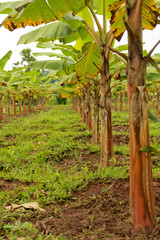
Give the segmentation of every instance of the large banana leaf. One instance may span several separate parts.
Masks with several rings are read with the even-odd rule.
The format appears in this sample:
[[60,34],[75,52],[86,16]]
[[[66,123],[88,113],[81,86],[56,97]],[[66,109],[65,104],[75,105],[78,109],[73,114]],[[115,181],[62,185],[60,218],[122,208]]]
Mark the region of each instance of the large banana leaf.
[[75,66],[76,72],[78,77],[80,78],[89,77],[93,78],[94,77],[99,73],[99,69],[95,66],[99,66],[100,68],[100,55],[99,50],[95,42],[89,42],[84,45],[82,49],[82,56],[78,61]]
[[73,61],[74,64],[75,62],[75,61],[71,59],[73,58],[68,57],[63,54],[51,52],[37,52],[32,54],[36,57],[42,56],[53,57],[54,57],[62,59],[62,60],[66,60]]
[[71,45],[56,44],[54,43],[48,42],[50,43],[38,43],[37,46],[39,48],[51,48],[53,50],[60,50],[65,56],[72,57],[76,62],[77,60],[77,59],[80,53],[80,51],[76,49]]
[[68,74],[72,73],[73,71],[74,73],[74,66],[73,61],[59,60],[45,60],[43,61],[36,61],[31,63],[31,66],[32,68],[41,69],[58,70],[59,73]]
[[[109,11],[110,11],[112,16],[111,19],[110,24],[111,22],[111,28],[115,38],[118,40],[120,40],[123,35],[123,34],[126,29],[125,24],[124,26],[123,18],[126,18],[125,1],[126,0],[117,0],[111,5],[110,6]],[[143,28],[146,29],[150,30],[154,28],[157,24],[158,13],[158,9],[157,9],[154,1],[152,0],[144,0],[143,3],[142,16],[143,14]],[[156,0],[158,1],[160,0]]]
[[17,6],[16,10],[12,11],[8,17],[3,21],[2,25],[11,31],[17,28],[19,28],[27,26],[35,26],[39,25],[43,23],[48,23],[61,18],[66,14],[70,12],[74,15],[82,11],[91,0],[77,0],[79,1],[71,0],[27,0],[22,2],[22,5]]
[[8,51],[0,60],[0,71],[3,70],[6,64],[10,58],[12,54],[12,51]]
[[27,44],[32,42],[41,41],[46,41],[44,42],[51,41],[55,41],[55,40],[60,38],[64,38],[74,33],[74,30],[67,24],[61,21],[57,21],[59,22],[54,22],[46,25],[30,32],[25,34],[21,36],[18,42],[18,44]]

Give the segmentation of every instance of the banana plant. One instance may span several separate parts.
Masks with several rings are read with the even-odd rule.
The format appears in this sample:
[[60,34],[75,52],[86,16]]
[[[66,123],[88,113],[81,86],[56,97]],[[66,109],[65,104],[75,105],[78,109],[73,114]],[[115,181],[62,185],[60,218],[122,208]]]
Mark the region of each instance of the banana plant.
[[7,85],[6,81],[2,78],[2,74],[3,76],[2,72],[6,64],[10,58],[12,54],[12,51],[8,51],[0,60],[0,69],[1,73],[0,86],[0,120],[3,120],[3,96],[6,91],[6,87]]
[[[95,64],[93,67],[96,71],[97,75],[100,71],[101,77],[100,83],[101,89],[101,122],[102,126],[101,131],[101,163],[104,167],[109,166],[109,158],[113,157],[112,123],[111,110],[111,93],[110,88],[111,76],[109,72],[109,53],[110,51],[108,47],[112,45],[113,41],[113,35],[111,31],[107,31],[107,19],[109,19],[111,15],[107,10],[109,4],[113,4],[114,0],[105,1],[107,0],[99,1],[96,0],[92,1],[88,0],[84,1],[80,0],[78,3],[73,0],[69,1],[59,0],[54,1],[52,0],[47,1],[43,0],[43,1],[36,0],[31,2],[28,0],[17,6],[3,22],[2,25],[12,31],[17,28],[24,27],[30,25],[35,26],[43,23],[47,23],[52,22],[56,20],[65,22],[72,27],[70,28],[78,30],[75,33],[71,34],[64,38],[63,42],[77,40],[77,44],[76,47],[82,46],[86,42],[94,40],[94,44],[98,49],[100,61],[99,65]],[[101,14],[103,17],[103,25],[101,26],[96,14]],[[33,33],[37,41],[43,36],[44,32],[39,36],[40,30],[37,34]],[[26,38],[27,34],[23,39],[21,37],[20,43],[30,41],[28,37]],[[94,30],[93,25],[93,18],[98,28],[98,33]],[[47,39],[54,37],[55,33]],[[89,77],[95,76],[95,73],[92,73],[93,75]],[[48,36],[45,34],[45,38]],[[75,17],[72,15],[76,15]]]
[[157,221],[155,207],[155,203],[152,182],[151,153],[147,152],[143,152],[139,150],[144,146],[149,145],[149,136],[148,113],[148,93],[146,87],[146,69],[148,60],[160,73],[157,63],[151,58],[151,55],[160,41],[154,46],[146,56],[143,55],[143,48],[142,35],[143,29],[152,29],[157,25],[158,21],[159,11],[154,1],[142,0],[117,0],[110,8],[112,14],[111,23],[112,30],[115,37],[120,40],[120,39],[126,29],[127,30],[128,36],[128,55],[118,53],[118,52],[112,49],[115,52],[121,56],[126,63],[126,72],[128,81],[129,103],[130,140],[130,201],[131,223],[131,227],[132,231],[144,231],[147,233],[154,231],[157,227]]

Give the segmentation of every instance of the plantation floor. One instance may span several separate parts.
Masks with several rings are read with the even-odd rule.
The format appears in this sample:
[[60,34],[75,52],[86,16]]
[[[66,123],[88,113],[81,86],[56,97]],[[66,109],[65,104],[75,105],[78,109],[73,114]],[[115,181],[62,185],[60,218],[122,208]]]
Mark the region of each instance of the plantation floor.
[[[0,164],[0,198],[2,205],[0,208],[1,213],[0,226],[0,239],[34,239],[38,240],[43,239],[57,239],[61,240],[68,239],[91,240],[112,239],[110,240],[133,239],[160,239],[160,179],[159,157],[153,156],[154,187],[157,213],[159,227],[156,233],[152,236],[138,235],[134,235],[129,232],[129,157],[128,119],[126,113],[113,113],[114,148],[115,158],[111,163],[111,167],[107,170],[99,167],[100,155],[100,147],[90,145],[91,134],[81,122],[78,116],[71,110],[69,106],[55,106],[54,110],[52,109],[46,113],[44,112],[18,119],[14,119],[13,122],[5,122],[1,124],[1,129],[5,131],[0,136],[1,155]],[[15,204],[31,203],[36,201],[42,209],[36,210],[29,208],[18,208],[6,211],[6,207]],[[159,143],[159,136],[157,133],[157,125],[152,124],[151,137],[152,145],[156,147]],[[20,125],[24,119],[27,124],[27,131],[23,137],[25,125],[21,129]],[[27,146],[24,150],[24,145],[21,145],[22,149],[19,154],[19,147],[23,140]],[[14,130],[10,128],[14,124]],[[28,166],[33,164],[33,168]],[[30,129],[35,132],[33,134]]]

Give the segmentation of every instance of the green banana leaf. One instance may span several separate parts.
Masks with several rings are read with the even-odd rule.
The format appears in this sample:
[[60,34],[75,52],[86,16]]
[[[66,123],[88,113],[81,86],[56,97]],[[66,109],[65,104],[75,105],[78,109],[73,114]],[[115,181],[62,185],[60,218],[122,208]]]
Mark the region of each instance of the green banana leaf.
[[0,71],[3,70],[6,64],[9,60],[12,54],[12,51],[8,51],[0,60]]
[[73,71],[74,73],[74,66],[73,61],[59,60],[46,60],[42,61],[35,61],[31,63],[31,66],[32,68],[41,69],[58,70],[58,72],[62,72],[68,74],[72,73]]
[[[124,24],[123,19],[126,18],[125,1],[126,0],[118,0],[111,4],[109,10],[111,13],[111,19],[110,24],[111,22],[111,28],[115,38],[118,40],[120,40],[123,35],[124,31],[125,33],[126,28]],[[144,0],[143,3],[142,13],[143,19],[143,28],[146,29],[150,30],[154,28],[157,24],[157,19],[159,14],[154,1],[152,0]]]
[[18,42],[18,44],[27,44],[33,42],[41,41],[45,42],[50,41],[55,41],[55,40],[60,38],[64,38],[68,36],[73,34],[75,31],[67,24],[61,21],[57,21],[59,22],[54,22],[46,25],[30,32],[25,34],[21,36]]
[[[70,12],[74,15],[75,15],[81,11],[88,5],[91,0],[77,0],[79,1],[71,0],[25,0],[27,1],[22,1],[22,4],[18,6],[17,7],[3,22],[2,25],[11,31],[15,29],[27,26],[36,26],[45,23],[45,24],[60,19],[65,15]],[[6,8],[7,10],[7,5]]]
[[82,56],[78,61],[75,66],[76,71],[77,75],[79,78],[88,77],[94,78],[99,73],[99,69],[95,66],[99,66],[100,68],[100,55],[99,50],[95,42],[89,42],[85,44],[82,49]]

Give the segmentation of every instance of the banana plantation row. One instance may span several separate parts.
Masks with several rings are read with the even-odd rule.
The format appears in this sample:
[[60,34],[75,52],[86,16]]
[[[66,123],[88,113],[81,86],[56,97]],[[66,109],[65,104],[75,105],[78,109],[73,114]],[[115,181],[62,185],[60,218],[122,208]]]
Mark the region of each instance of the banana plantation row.
[[[78,2],[74,0],[45,0],[41,1],[35,0],[33,1],[19,1],[4,3],[0,3],[0,13],[4,13],[9,14],[2,23],[4,27],[11,31],[15,29],[27,26],[35,26],[45,23],[44,26],[24,35],[20,38],[18,43],[23,43],[38,42],[37,46],[40,48],[51,48],[50,52],[34,54],[35,56],[48,55],[46,56],[60,58],[60,60],[36,61],[31,64],[31,68],[48,69],[53,70],[52,75],[58,75],[62,80],[62,86],[67,85],[64,89],[62,95],[73,92],[73,83],[78,85],[76,87],[76,92],[81,91],[81,87],[85,85],[86,96],[86,117],[87,124],[91,129],[89,102],[90,81],[95,82],[94,91],[95,95],[94,100],[94,107],[97,108],[100,100],[101,112],[101,161],[103,166],[109,166],[109,160],[113,155],[112,130],[112,99],[111,90],[114,86],[114,78],[120,79],[117,75],[121,69],[122,80],[126,75],[128,89],[130,145],[130,197],[131,229],[134,231],[144,231],[148,233],[154,231],[157,227],[157,223],[152,182],[152,177],[151,156],[150,152],[143,152],[139,150],[145,146],[149,146],[148,101],[148,94],[146,86],[146,77],[148,62],[154,67],[149,75],[154,77],[157,85],[157,80],[160,70],[159,65],[159,54],[154,59],[151,56],[159,41],[149,52],[143,51],[143,29],[151,29],[155,28],[159,21],[160,9],[160,0],[153,1],[143,0],[100,0],[79,0]],[[115,39],[120,41],[126,29],[128,36],[128,45],[114,48]],[[64,54],[58,54],[53,51],[58,49]],[[58,39],[62,44],[54,44],[53,42]],[[107,30],[107,20],[110,20],[110,26]],[[102,24],[98,17],[97,15],[102,15]],[[76,42],[74,46],[66,44]],[[95,113],[94,119],[98,118],[98,114]],[[129,53],[124,53],[125,49]]]

